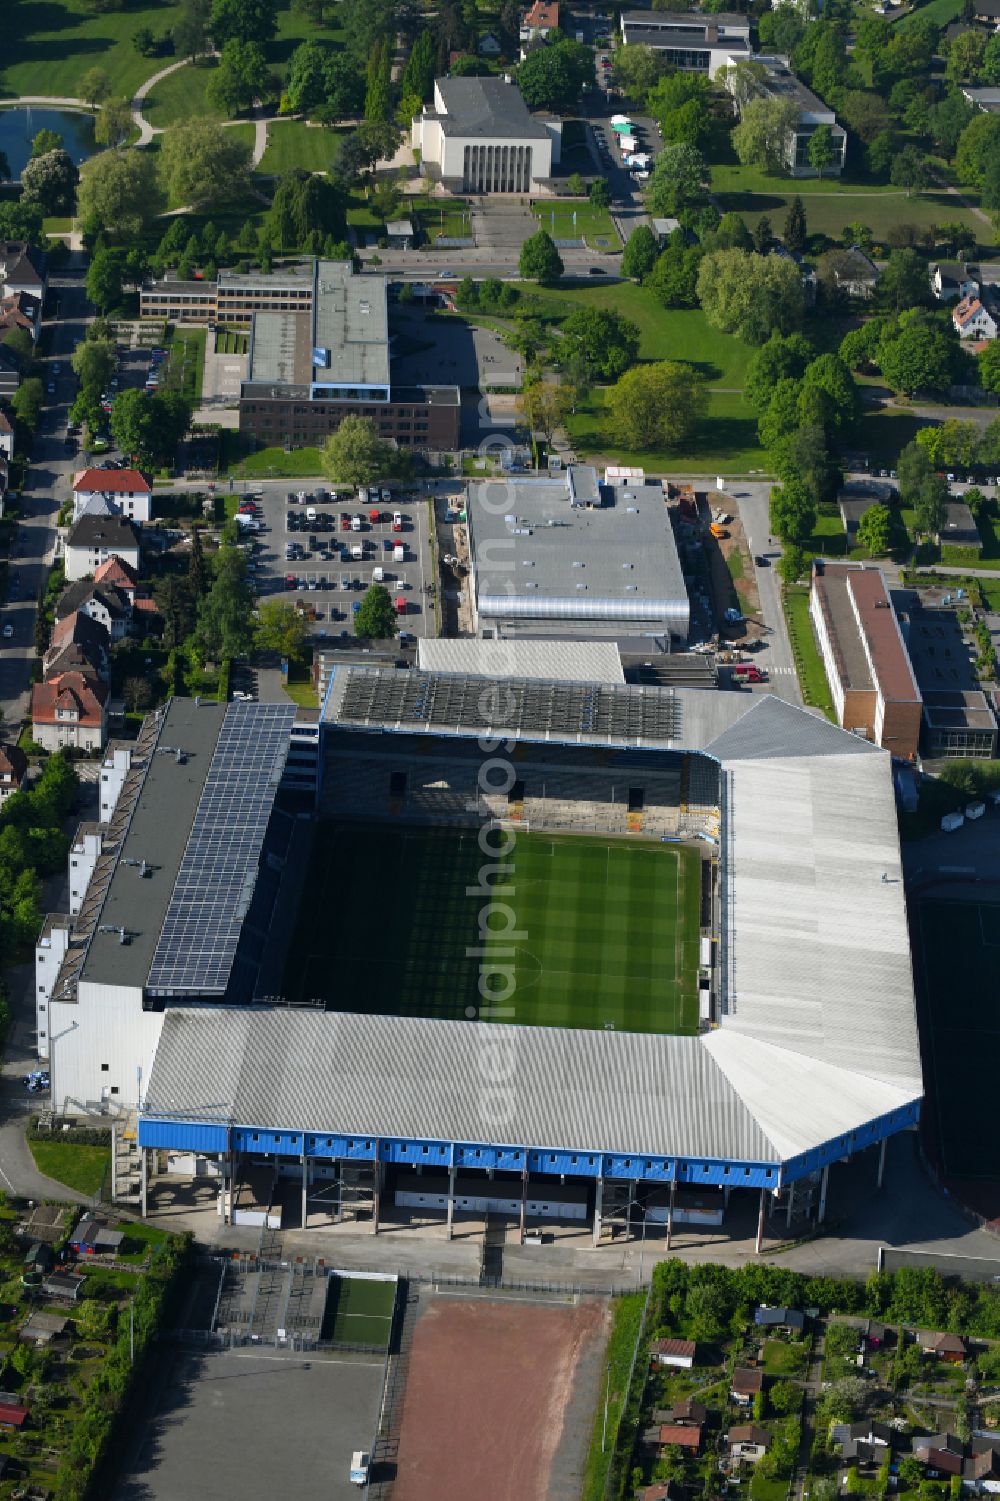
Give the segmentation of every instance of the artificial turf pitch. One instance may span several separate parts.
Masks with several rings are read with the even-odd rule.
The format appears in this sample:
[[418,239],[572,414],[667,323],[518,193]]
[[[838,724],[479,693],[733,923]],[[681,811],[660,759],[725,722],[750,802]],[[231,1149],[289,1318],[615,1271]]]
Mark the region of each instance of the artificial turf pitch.
[[389,1343],[397,1286],[395,1282],[371,1281],[350,1277],[332,1276],[329,1280],[327,1301],[320,1338],[340,1343],[357,1344],[385,1348]]
[[[698,851],[659,843],[516,831],[513,852],[504,858],[514,871],[481,881],[481,871],[492,864],[473,831],[327,822],[319,825],[283,990],[291,1001],[321,1000],[332,1010],[451,1019],[477,1016],[484,1004],[478,988],[480,965],[513,963],[515,988],[498,1019],[520,1024],[694,1034],[698,1025],[697,972],[699,953],[700,861]],[[514,888],[508,895],[482,896],[502,879]],[[514,921],[518,935],[512,945],[501,932]],[[472,952],[487,947],[487,961]]]

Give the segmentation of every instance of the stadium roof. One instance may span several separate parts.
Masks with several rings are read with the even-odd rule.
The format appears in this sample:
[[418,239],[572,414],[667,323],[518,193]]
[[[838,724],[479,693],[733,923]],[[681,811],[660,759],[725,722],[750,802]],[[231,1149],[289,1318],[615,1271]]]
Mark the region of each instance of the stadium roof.
[[[700,744],[720,760],[723,774],[723,1012],[719,1027],[697,1038],[571,1031],[301,1012],[173,1011],[167,1014],[143,1113],[273,1128],[351,1131],[474,1142],[777,1162],[808,1154],[919,1100],[922,1086],[890,759],[886,753],[817,717],[771,696],[703,694],[738,706],[739,717]],[[513,1052],[516,1102],[502,1123],[485,1120],[477,1066],[484,1052],[501,1044]]]
[[459,639],[419,638],[417,646],[417,664],[420,669],[430,672],[609,684],[625,683],[618,644],[604,641],[580,642],[541,640],[484,640],[468,637]]

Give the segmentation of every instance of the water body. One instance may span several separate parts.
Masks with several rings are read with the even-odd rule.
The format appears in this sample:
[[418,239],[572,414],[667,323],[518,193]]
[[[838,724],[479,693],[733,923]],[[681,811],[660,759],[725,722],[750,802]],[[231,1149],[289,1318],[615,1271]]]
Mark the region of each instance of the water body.
[[6,154],[14,181],[18,180],[24,167],[31,157],[31,142],[41,129],[45,128],[55,131],[63,137],[63,146],[77,166],[96,152],[93,117],[88,113],[38,106],[19,106],[0,110],[0,151]]

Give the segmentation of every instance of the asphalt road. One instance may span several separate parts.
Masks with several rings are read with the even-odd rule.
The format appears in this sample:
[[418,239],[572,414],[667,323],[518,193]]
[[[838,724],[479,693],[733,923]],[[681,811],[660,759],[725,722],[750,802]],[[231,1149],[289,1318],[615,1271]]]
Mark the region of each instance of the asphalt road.
[[[781,548],[776,539],[771,541],[768,520],[770,484],[739,483],[739,487],[726,491],[738,506],[747,539],[748,548],[753,559],[759,598],[764,619],[766,648],[754,657],[755,663],[768,670],[768,687],[772,693],[793,704],[802,705],[802,700],[780,599],[779,580],[775,566],[781,555]],[[756,561],[761,555],[768,558],[768,566],[762,567]]]
[[[66,274],[54,278],[51,285],[60,299],[58,316],[47,321],[48,351],[42,361],[42,384],[54,381],[57,393],[47,397],[40,429],[35,435],[22,505],[23,520],[18,525],[11,562],[12,599],[2,610],[2,620],[15,626],[13,640],[0,640],[0,709],[6,724],[15,726],[28,713],[31,668],[34,657],[33,635],[36,600],[54,555],[56,517],[61,503],[70,496],[72,475],[83,464],[77,451],[67,451],[63,444],[68,408],[75,395],[75,381],[68,362],[84,331],[90,312],[80,277]],[[62,373],[55,377],[51,366],[61,364]]]

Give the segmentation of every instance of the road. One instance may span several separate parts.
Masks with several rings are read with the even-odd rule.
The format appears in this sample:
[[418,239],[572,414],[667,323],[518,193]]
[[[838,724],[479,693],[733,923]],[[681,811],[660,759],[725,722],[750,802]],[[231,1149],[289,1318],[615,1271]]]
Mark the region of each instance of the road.
[[[13,727],[28,714],[31,669],[34,658],[34,623],[36,599],[54,555],[56,519],[60,504],[69,497],[73,472],[81,466],[78,455],[65,449],[63,442],[68,406],[75,396],[75,383],[68,360],[82,337],[91,312],[82,287],[82,257],[74,253],[66,272],[53,278],[50,285],[60,302],[57,317],[47,321],[48,351],[42,360],[42,384],[55,383],[56,394],[48,397],[39,431],[35,435],[22,506],[23,515],[13,545],[11,564],[12,598],[3,611],[3,620],[14,625],[14,640],[0,642],[0,708],[5,723]],[[52,366],[60,363],[63,372],[55,377]]]
[[[769,510],[770,484],[741,484],[739,489],[727,491],[738,506],[754,567],[759,599],[765,626],[766,648],[754,658],[755,663],[768,669],[768,688],[774,695],[799,706],[803,703],[793,659],[780,597],[780,582],[775,565],[781,556],[781,548],[776,539],[772,542],[769,530]],[[756,560],[762,556],[768,558],[768,566],[762,568]]]

